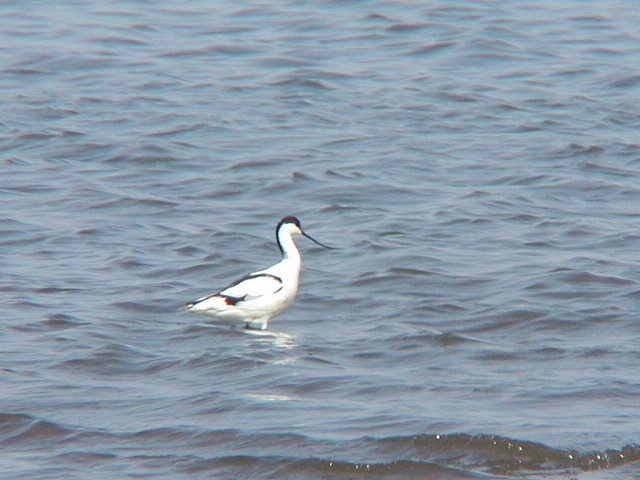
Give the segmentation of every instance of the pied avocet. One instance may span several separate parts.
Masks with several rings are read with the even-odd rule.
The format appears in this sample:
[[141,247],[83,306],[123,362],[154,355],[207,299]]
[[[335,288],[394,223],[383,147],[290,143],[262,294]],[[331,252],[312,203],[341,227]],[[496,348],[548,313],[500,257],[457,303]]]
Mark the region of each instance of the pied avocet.
[[280,221],[276,228],[276,238],[283,260],[269,268],[252,273],[237,280],[219,292],[203,297],[184,306],[186,310],[209,315],[221,320],[237,323],[247,328],[263,330],[267,328],[269,320],[285,311],[293,301],[297,293],[302,262],[300,253],[293,239],[293,235],[303,235],[324,248],[331,248],[317,241],[304,232],[298,219],[288,215]]

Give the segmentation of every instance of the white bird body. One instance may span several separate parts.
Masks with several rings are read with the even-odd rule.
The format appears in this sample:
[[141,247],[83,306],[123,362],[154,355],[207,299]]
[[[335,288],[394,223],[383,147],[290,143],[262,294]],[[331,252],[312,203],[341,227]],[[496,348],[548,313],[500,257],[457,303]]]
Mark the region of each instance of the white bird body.
[[282,313],[291,305],[297,293],[302,263],[301,256],[293,239],[293,235],[298,234],[304,235],[325,248],[330,248],[316,241],[303,232],[299,221],[294,217],[285,217],[279,223],[276,229],[276,238],[283,257],[281,261],[269,268],[252,273],[237,280],[219,292],[201,298],[184,306],[188,311],[210,315],[218,319],[235,323],[254,329],[266,329],[270,319]]

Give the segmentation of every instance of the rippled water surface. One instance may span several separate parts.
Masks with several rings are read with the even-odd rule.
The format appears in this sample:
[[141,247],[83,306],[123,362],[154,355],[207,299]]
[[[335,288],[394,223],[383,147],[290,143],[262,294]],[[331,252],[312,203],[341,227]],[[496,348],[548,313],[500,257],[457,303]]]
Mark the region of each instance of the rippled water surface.
[[[507,478],[609,479],[640,478],[640,14],[626,2],[508,2],[494,7],[486,2],[158,2],[83,1],[5,2],[0,7],[0,289],[3,305],[0,327],[0,476],[13,479],[208,478],[429,478],[438,479]],[[243,332],[182,311],[181,304],[220,288],[239,275],[268,266],[279,259],[272,232],[279,218],[297,215],[311,236],[340,248],[330,252],[300,239],[305,268],[297,301],[263,333]]]

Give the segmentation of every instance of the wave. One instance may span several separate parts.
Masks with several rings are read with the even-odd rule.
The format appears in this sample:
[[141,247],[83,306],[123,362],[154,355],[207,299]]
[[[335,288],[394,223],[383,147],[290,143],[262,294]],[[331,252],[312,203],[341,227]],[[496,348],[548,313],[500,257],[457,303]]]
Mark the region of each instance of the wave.
[[[211,458],[191,457],[180,462],[185,473],[215,472],[225,476],[250,478],[321,478],[326,479],[367,478],[473,479],[478,478],[524,479],[552,475],[556,478],[571,478],[579,472],[608,469],[640,460],[640,446],[630,445],[618,450],[614,449],[581,453],[577,450],[553,448],[540,443],[521,441],[494,435],[437,434],[377,439],[364,438],[333,445],[344,453],[324,456],[244,455],[233,455]],[[367,461],[354,460],[357,453],[373,460]],[[274,441],[273,433],[268,441]]]
[[184,471],[191,474],[215,470],[225,477],[233,478],[237,475],[243,478],[265,478],[272,479],[311,478],[334,479],[369,478],[412,478],[445,480],[487,478],[486,476],[451,467],[442,466],[434,463],[417,461],[401,460],[384,463],[355,463],[317,458],[293,459],[285,457],[270,457],[233,456],[208,460],[198,459],[185,466]]
[[[55,452],[47,450],[47,461],[53,464],[81,459],[78,463],[85,464],[88,458],[98,458],[103,462],[126,463],[141,469],[150,459],[157,469],[190,474],[206,472],[220,476],[244,478],[428,478],[449,479],[491,478],[538,478],[542,475],[570,478],[580,472],[609,469],[640,461],[640,445],[628,445],[622,448],[588,452],[569,448],[556,448],[540,443],[487,434],[473,435],[463,433],[414,435],[379,438],[365,437],[349,440],[323,440],[292,433],[252,434],[235,430],[203,430],[189,427],[155,429],[129,432],[88,431],[80,427],[62,425],[24,414],[0,413],[0,444],[4,449],[38,447],[44,440],[51,446],[56,445]],[[161,445],[163,457],[156,456]]]
[[394,449],[401,449],[409,459],[424,457],[433,462],[489,473],[507,475],[515,473],[542,472],[573,472],[577,470],[588,471],[609,468],[640,460],[640,445],[629,445],[619,449],[610,449],[602,451],[582,452],[577,449],[559,449],[535,442],[517,440],[496,435],[472,435],[455,433],[446,435],[422,435],[382,439],[377,441],[384,445],[392,445]]

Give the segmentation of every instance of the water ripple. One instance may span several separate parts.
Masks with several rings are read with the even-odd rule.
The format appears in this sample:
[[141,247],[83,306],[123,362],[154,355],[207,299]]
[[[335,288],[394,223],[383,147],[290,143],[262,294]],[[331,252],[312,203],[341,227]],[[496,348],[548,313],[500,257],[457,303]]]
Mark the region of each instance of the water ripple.
[[[30,12],[19,1],[4,4],[1,59],[0,148],[0,256],[3,303],[0,417],[1,472],[14,478],[108,478],[133,476],[278,478],[343,477],[522,478],[587,476],[603,480],[636,476],[640,274],[638,268],[639,142],[637,15],[623,3],[576,5],[415,4],[399,2],[347,2],[241,5],[228,2],[138,3],[125,0],[116,4],[41,2]],[[328,253],[300,241],[304,265],[297,301],[264,332],[246,332],[187,314],[179,306],[278,259],[273,230],[280,217],[297,214],[314,237],[341,248]]]

